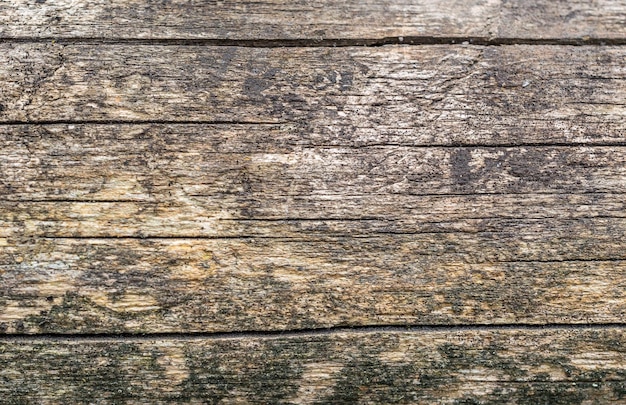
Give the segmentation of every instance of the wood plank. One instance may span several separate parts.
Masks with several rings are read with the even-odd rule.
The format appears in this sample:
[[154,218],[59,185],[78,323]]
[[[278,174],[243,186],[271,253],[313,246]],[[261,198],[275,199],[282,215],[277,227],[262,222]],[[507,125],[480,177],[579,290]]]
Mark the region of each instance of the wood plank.
[[537,0],[507,0],[502,3],[498,36],[504,38],[533,38],[537,39],[558,38],[578,38],[591,39],[595,38],[616,39],[626,39],[626,0],[601,0],[590,2],[583,0],[559,0],[555,1]]
[[389,37],[403,37],[408,41],[413,37],[437,38],[460,37],[507,39],[584,38],[625,39],[626,4],[623,0],[573,1],[519,0],[411,1],[407,0],[357,1],[322,0],[313,4],[305,1],[285,2],[274,0],[256,1],[226,1],[214,2],[177,0],[157,3],[144,0],[90,0],[79,3],[68,0],[46,1],[17,0],[0,4],[0,36],[19,38],[94,38],[117,39],[139,38],[150,39],[176,39],[269,40],[378,39]]
[[[583,235],[588,238],[589,243],[604,243],[612,238],[620,240],[626,232],[625,194],[593,194],[450,195],[426,196],[383,194],[349,196],[339,195],[302,196],[258,195],[247,198],[196,197],[161,203],[145,202],[0,202],[0,237],[237,237],[244,236],[249,237],[317,239],[321,236],[371,236],[379,234],[510,232],[514,229],[537,233],[551,230],[555,238],[581,240]],[[589,235],[588,229],[594,229],[594,235]]]
[[[6,142],[7,162],[30,162],[35,176],[26,181],[18,169],[7,191],[23,188],[23,195],[36,195],[37,187],[64,187],[68,192],[48,191],[43,195],[76,198],[75,190],[89,190],[88,198],[134,198],[138,201],[47,201],[4,202],[0,204],[5,248],[4,277],[8,300],[2,317],[7,331],[143,331],[234,330],[255,326],[260,329],[382,323],[600,322],[621,320],[624,309],[618,294],[624,284],[621,265],[625,227],[623,194],[571,193],[577,190],[622,189],[623,147],[602,147],[408,148],[391,145],[391,153],[377,145],[372,148],[304,147],[275,138],[256,144],[261,132],[226,142],[228,131],[206,141],[165,136],[160,144],[155,134],[146,136],[142,125],[113,142],[118,132],[90,132],[92,124],[86,130],[67,136],[64,127],[13,127]],[[420,174],[422,156],[431,157],[433,169],[468,150],[460,177],[447,173],[425,172],[430,181],[416,182],[416,189],[376,191],[370,184],[385,184],[387,173]],[[181,178],[189,184],[205,184],[218,190],[194,198],[185,193],[166,195]],[[132,236],[124,241],[72,239],[23,242],[23,236],[80,238]],[[248,237],[232,240],[141,240],[148,237]],[[161,185],[137,193],[137,177],[152,176]],[[223,189],[227,176],[219,171],[241,161],[246,165],[233,167],[235,186]],[[370,161],[386,163],[369,179],[360,165]],[[452,189],[461,192],[497,192],[484,195],[435,195]],[[107,179],[116,189],[135,194],[100,193]],[[523,304],[510,297],[525,296],[531,290],[536,298]],[[508,175],[512,167],[523,168],[519,180]],[[318,315],[302,313],[302,298]],[[403,269],[410,276],[390,275],[390,269]],[[91,179],[85,187],[72,173]],[[340,234],[369,239],[332,239]],[[366,269],[369,273],[356,289],[354,285]],[[540,194],[552,191],[560,185],[562,194]],[[242,170],[248,186],[239,186]],[[493,261],[496,267],[497,289],[493,281]],[[254,155],[267,165],[255,166]],[[292,186],[310,181],[305,189]],[[211,306],[216,312],[197,311]],[[471,273],[482,274],[476,282]],[[366,194],[351,195],[352,189]]]
[[[490,140],[500,139],[499,125],[518,134],[517,143],[527,142],[525,134],[548,127],[554,132],[568,132],[605,135],[617,128],[623,139],[626,90],[626,49],[618,47],[521,46],[482,47],[474,46],[395,46],[379,48],[263,48],[179,46],[23,44],[5,43],[0,45],[0,79],[2,83],[0,122],[75,121],[109,120],[262,122],[299,123],[299,130],[329,128],[339,135],[367,127],[374,133],[423,132],[421,139],[436,144],[454,134],[455,139],[481,139],[484,132],[491,132]],[[550,139],[550,133],[528,137]]]
[[0,363],[12,366],[0,369],[0,394],[6,404],[37,403],[202,403],[220,401],[235,404],[254,403],[386,403],[499,404],[503,403],[554,404],[592,404],[623,403],[626,393],[625,354],[626,341],[623,329],[592,329],[579,329],[456,331],[374,332],[359,333],[355,332],[277,337],[246,337],[238,339],[143,339],[120,342],[116,340],[61,340],[7,341],[0,343]]
[[[569,2],[473,0],[419,2],[323,1],[314,5],[282,2],[118,1],[22,0],[0,4],[0,285],[0,391],[2,403],[202,403],[206,402],[375,403],[623,403],[626,399],[624,328],[626,273],[624,189],[626,161],[626,57],[620,47],[518,46],[393,46],[383,48],[249,48],[206,45],[297,46],[355,45],[382,42],[447,42],[460,38],[492,43],[577,42],[623,44],[626,37],[626,3],[619,1]],[[490,325],[566,323],[587,326],[495,328]],[[424,325],[410,331],[379,326]],[[358,327],[354,330],[312,331],[337,326]],[[113,333],[155,333],[143,338]]]
[[[498,134],[501,140],[485,139],[484,143],[500,142],[500,146],[480,146],[454,147],[451,143],[464,134],[453,121],[447,130],[450,135],[441,146],[423,146],[427,139],[413,139],[414,132],[398,130],[396,134],[376,140],[375,127],[366,133],[348,131],[340,136],[332,131],[318,133],[316,128],[301,128],[297,125],[43,125],[12,125],[0,127],[0,189],[4,200],[23,201],[65,200],[84,201],[175,201],[188,207],[197,207],[201,215],[222,210],[228,217],[242,217],[242,212],[266,209],[276,203],[275,210],[285,216],[311,215],[298,208],[298,199],[309,199],[308,206],[328,214],[346,204],[376,214],[367,205],[390,204],[391,194],[405,202],[408,195],[458,194],[621,193],[626,189],[626,148],[622,145],[626,137],[624,120],[614,126],[606,124],[596,138],[595,127],[568,120],[537,127],[521,127],[521,131],[507,131]],[[532,145],[539,137],[558,146]],[[529,145],[507,146],[527,137],[532,139]],[[562,142],[581,143],[577,146],[564,146]],[[552,127],[565,123],[565,131]],[[585,131],[574,135],[576,125]],[[608,146],[596,146],[598,141]]]
[[188,1],[178,0],[156,3],[144,0],[89,0],[79,5],[69,0],[35,2],[28,0],[5,2],[0,9],[0,35],[6,37],[31,37],[154,38],[245,39],[249,40],[270,39],[373,38],[403,35],[438,36],[484,36],[492,24],[490,20],[498,11],[499,2],[494,0],[448,1],[355,1],[324,0],[313,4],[302,0],[288,3],[276,0],[252,1]]
[[[63,125],[4,126],[3,152],[4,196],[19,201],[0,203],[5,249],[3,276],[8,298],[3,316],[7,331],[140,331],[235,330],[255,326],[261,329],[378,323],[449,322],[617,322],[624,312],[617,292],[623,291],[624,229],[623,183],[624,147],[593,146],[424,147],[412,145],[408,136],[398,144],[360,144],[373,141],[355,136],[335,139],[328,133],[299,136],[299,128],[279,125]],[[252,249],[250,239],[222,240],[141,240],[147,236],[289,238],[282,242],[271,239]],[[493,279],[491,261],[510,282],[466,284],[459,288],[459,274],[481,273],[480,278]],[[132,236],[134,240],[18,240],[23,236],[96,237]],[[348,289],[364,268],[369,272],[359,289]],[[307,308],[316,308],[319,318],[302,312],[301,296],[307,296]],[[532,290],[538,300],[521,304],[511,297],[524,296]],[[332,239],[339,235],[370,237],[380,234],[375,240]],[[395,268],[409,272],[409,280],[388,273]],[[535,286],[513,276],[518,273],[530,280],[542,273]],[[204,259],[224,248],[216,265]],[[221,292],[205,291],[204,282],[218,287]],[[363,252],[381,255],[385,260],[370,256],[364,263]],[[338,281],[331,276],[335,270],[345,275]],[[379,304],[382,312],[372,312],[372,301]],[[492,296],[485,309],[477,302]],[[315,290],[316,285],[327,285],[329,292]],[[216,313],[197,312],[210,306]],[[558,264],[564,260],[584,263]],[[320,260],[318,251],[328,252]]]
[[336,326],[432,324],[587,323],[623,322],[626,305],[622,295],[626,284],[626,259],[623,247],[624,236],[611,238],[584,223],[575,231],[561,238],[548,221],[542,230],[520,227],[497,233],[462,234],[448,233],[392,235],[364,238],[321,238],[317,240],[263,238],[199,239],[0,239],[0,326],[5,333],[222,332],[244,330],[279,330]]

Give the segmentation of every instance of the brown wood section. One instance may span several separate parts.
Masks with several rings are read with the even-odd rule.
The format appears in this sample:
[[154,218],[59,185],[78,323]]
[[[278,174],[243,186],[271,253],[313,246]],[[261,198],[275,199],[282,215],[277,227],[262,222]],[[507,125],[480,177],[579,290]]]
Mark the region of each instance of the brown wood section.
[[[470,234],[491,232],[500,236],[534,234],[538,237],[530,241],[538,242],[540,233],[551,233],[563,243],[567,239],[573,241],[598,241],[585,251],[560,249],[570,257],[597,257],[608,240],[613,240],[612,248],[620,247],[625,230],[624,195],[600,193],[578,194],[524,194],[445,195],[336,195],[308,196],[220,195],[183,198],[179,201],[151,202],[48,201],[0,202],[1,223],[0,237],[9,238],[36,237],[138,237],[219,238],[246,237],[316,239],[326,236],[374,236],[378,234],[425,234],[429,233]],[[612,255],[620,258],[624,252],[617,248]]]
[[550,39],[599,39],[623,41],[626,34],[626,4],[624,0],[569,1],[521,0],[432,0],[425,1],[392,0],[324,0],[315,2],[270,0],[258,1],[232,1],[179,0],[165,1],[133,0],[88,0],[79,2],[70,0],[13,0],[0,4],[0,36],[7,38],[100,38],[116,40],[139,39],[183,39],[246,40],[258,45],[263,40],[300,40],[312,44],[330,40],[329,44],[349,40],[380,39],[400,36],[408,42],[413,38],[455,39],[465,38],[507,40]]
[[[626,127],[622,119],[584,126],[583,120],[602,120],[603,113],[593,117],[586,116],[526,127],[518,117],[500,132],[492,133],[492,139],[478,139],[477,145],[459,146],[453,143],[463,134],[454,130],[457,121],[443,123],[434,145],[412,137],[413,129],[376,140],[376,128],[347,128],[315,127],[309,123],[299,125],[105,125],[85,124],[0,126],[0,144],[4,158],[0,163],[3,175],[0,185],[4,201],[108,201],[165,202],[201,206],[203,216],[209,211],[230,213],[225,215],[255,219],[257,211],[272,209],[286,217],[323,217],[334,212],[353,217],[360,212],[350,213],[341,207],[352,206],[375,217],[398,218],[398,212],[411,207],[410,199],[419,197],[456,196],[462,210],[468,206],[460,201],[476,195],[477,211],[483,210],[479,195],[496,194],[489,204],[497,204],[505,210],[511,194],[530,194],[537,198],[544,194],[623,193],[626,189],[626,148],[623,143]],[[501,130],[491,126],[487,118],[465,124],[478,134]],[[614,114],[626,113],[625,106],[610,106]],[[316,204],[315,210],[304,211],[296,206]],[[398,200],[395,209],[378,210],[381,204],[388,206]],[[527,202],[523,204],[542,211],[542,204]],[[594,205],[589,195],[586,205]]]
[[94,0],[22,0],[0,3],[0,403],[5,404],[325,403],[560,404],[626,403],[626,8],[625,0],[305,1]]
[[568,142],[580,137],[623,138],[626,91],[626,50],[620,47],[570,46],[452,46],[446,45],[329,48],[262,48],[191,46],[16,44],[0,44],[0,79],[2,83],[0,122],[98,121],[159,121],[298,124],[298,133],[306,139],[319,131],[339,139],[361,134],[376,142],[413,137],[412,143],[432,145],[442,143],[494,143],[504,139],[518,143],[555,138]]
[[[93,46],[6,45],[26,58],[15,62],[18,72],[39,72],[48,56],[62,61],[38,78],[6,72],[27,99],[16,103],[5,93],[6,120],[147,120],[183,120],[189,123],[101,124],[83,123],[3,125],[4,202],[0,203],[6,292],[4,327],[8,332],[125,332],[268,330],[346,325],[411,324],[614,322],[623,320],[624,199],[625,173],[623,102],[625,64],[621,48],[532,46],[449,46],[322,49],[318,48],[272,49],[106,45],[96,51]],[[202,123],[230,118],[237,111],[237,120],[256,124]],[[225,67],[213,63],[230,58]]]
[[276,403],[323,404],[337,403],[460,404],[623,404],[626,397],[624,348],[626,344],[623,329],[591,329],[577,329],[460,331],[368,332],[342,332],[330,334],[303,334],[292,336],[224,338],[214,339],[146,339],[42,340],[0,342],[0,362],[11,365],[0,370],[0,393],[5,403],[125,403],[129,404],[162,403]]
[[[24,240],[0,239],[0,278],[3,297],[0,328],[7,333],[103,333],[216,332],[250,330],[285,330],[341,326],[396,325],[595,323],[620,323],[626,310],[623,294],[626,283],[626,257],[602,257],[619,250],[612,239],[592,236],[593,230],[580,228],[578,240],[559,239],[559,231],[529,229],[510,233],[388,235],[366,238],[329,238],[317,240],[250,238],[204,240],[190,239],[46,239]],[[576,247],[581,248],[577,254],[569,253]]]

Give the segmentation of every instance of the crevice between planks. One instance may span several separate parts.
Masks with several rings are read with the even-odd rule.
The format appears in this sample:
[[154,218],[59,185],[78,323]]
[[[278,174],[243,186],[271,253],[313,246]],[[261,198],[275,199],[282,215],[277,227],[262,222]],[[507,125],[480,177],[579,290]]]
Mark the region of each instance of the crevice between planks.
[[247,339],[277,339],[284,338],[324,336],[340,334],[404,333],[454,332],[475,331],[494,332],[506,330],[533,331],[547,330],[552,331],[586,331],[616,329],[623,329],[626,333],[626,323],[615,323],[573,324],[569,323],[531,324],[518,323],[520,324],[470,324],[448,325],[384,325],[342,326],[323,328],[308,328],[287,330],[208,332],[191,332],[183,333],[173,332],[151,333],[98,333],[94,334],[84,333],[5,334],[0,336],[0,343],[28,343],[41,341],[46,342],[111,342],[134,341],[169,341]]
[[196,39],[174,38],[117,38],[95,37],[0,37],[0,43],[47,43],[88,45],[117,44],[176,46],[221,46],[267,48],[292,47],[351,47],[358,46],[375,47],[389,45],[462,45],[497,46],[510,45],[530,45],[581,46],[585,45],[596,46],[621,46],[626,45],[626,38],[579,37],[567,38],[495,38],[475,36],[395,36],[379,38],[311,38],[289,39],[274,38],[262,39],[231,39],[203,38]]
[[[314,143],[308,144],[286,143],[286,145],[303,149],[328,148],[362,149],[373,148],[386,148],[431,149],[435,148],[442,149],[477,148],[485,149],[496,148],[561,148],[584,147],[592,148],[613,147],[626,147],[626,140],[617,138],[613,140],[599,141],[574,141],[568,142],[560,141],[548,142],[544,141],[530,142],[512,142],[484,143],[455,141],[447,143],[422,143],[373,142],[356,145],[336,143]],[[37,126],[41,127],[59,125],[93,125],[97,126],[124,125],[148,125],[213,126],[253,125],[264,126],[295,125],[299,122],[245,121],[162,120],[32,120],[16,120],[0,121],[0,127],[19,126]],[[236,152],[208,152],[213,154],[244,153],[235,151]],[[246,152],[252,154],[256,152]]]
[[[547,191],[545,192],[487,192],[465,193],[404,193],[401,195],[419,198],[424,197],[469,197],[496,196],[580,196],[586,195],[607,196],[621,196],[626,195],[626,192],[610,191],[592,191],[558,192]],[[105,199],[83,198],[40,198],[36,199],[14,198],[10,196],[1,196],[0,203],[20,204],[41,203],[78,203],[87,204],[126,203],[149,204],[155,205],[162,204],[167,204],[177,201],[174,199],[166,199],[162,200],[152,199]],[[339,197],[347,199],[383,196],[388,196],[392,194],[384,193],[352,194],[335,194],[327,193],[323,197]],[[281,198],[299,198],[308,197],[308,195],[298,195],[276,194],[272,197]],[[186,197],[202,198],[213,197],[216,195],[208,194],[187,194]],[[615,216],[594,216],[601,217],[613,218]],[[270,219],[274,221],[286,219]],[[247,220],[254,220],[254,218],[247,218]],[[298,218],[292,218],[292,220],[298,220]],[[343,218],[335,218],[334,219],[340,220]]]
[[37,126],[56,125],[227,125],[284,125],[288,124],[287,122],[273,121],[238,121],[234,120],[230,121],[220,120],[110,120],[105,119],[103,120],[39,120],[35,121],[27,120],[16,120],[0,121],[0,126],[22,125],[26,126],[39,125]]

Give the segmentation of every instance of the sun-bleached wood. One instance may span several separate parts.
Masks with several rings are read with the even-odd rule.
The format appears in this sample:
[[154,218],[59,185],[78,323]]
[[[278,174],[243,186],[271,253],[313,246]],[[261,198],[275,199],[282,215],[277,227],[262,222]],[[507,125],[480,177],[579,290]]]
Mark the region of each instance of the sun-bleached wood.
[[90,0],[78,2],[69,0],[14,0],[0,3],[0,36],[7,38],[66,38],[81,39],[98,38],[114,40],[129,39],[178,39],[245,40],[259,43],[263,40],[301,40],[313,43],[324,40],[346,40],[381,39],[390,37],[415,38],[477,38],[497,40],[516,39],[584,39],[588,38],[622,39],[626,38],[626,4],[624,0],[574,1],[516,0],[430,0],[426,1],[404,0],[388,1],[324,0],[315,2],[266,0],[262,1],[229,1],[179,0],[156,2],[145,0]]
[[[390,194],[350,195],[297,195],[293,196],[252,194],[228,196],[219,195],[184,198],[162,202],[110,202],[88,201],[72,202],[58,201],[0,202],[0,238],[47,237],[249,237],[317,239],[322,236],[370,236],[378,234],[455,233],[500,232],[521,229],[546,232],[551,229],[555,236],[577,238],[582,233],[589,241],[604,244],[613,237],[618,242],[626,230],[624,203],[624,194],[591,193],[587,194],[522,194],[448,195],[412,195]],[[594,235],[588,234],[584,229],[594,229]],[[596,252],[606,251],[596,245]],[[617,249],[614,255],[621,255],[621,249]]]
[[[624,190],[623,104],[615,100],[625,93],[622,49],[531,46],[485,47],[456,46],[318,49],[270,49],[109,45],[97,49],[80,45],[4,44],[10,51],[4,73],[12,90],[2,94],[5,120],[69,120],[62,124],[14,124],[2,126],[3,200],[0,204],[6,300],[1,318],[7,332],[216,331],[410,323],[619,322],[624,309],[618,293],[623,286]],[[256,123],[121,124],[73,123],[82,120],[232,120],[236,110],[236,120]],[[519,301],[532,290],[535,298]]]

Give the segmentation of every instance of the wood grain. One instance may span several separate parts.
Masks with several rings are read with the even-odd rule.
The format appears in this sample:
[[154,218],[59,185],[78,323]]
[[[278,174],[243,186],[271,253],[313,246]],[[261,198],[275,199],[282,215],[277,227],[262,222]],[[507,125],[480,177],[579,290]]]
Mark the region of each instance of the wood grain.
[[558,226],[549,221],[542,230],[523,226],[500,232],[470,233],[430,233],[410,235],[383,235],[365,238],[321,238],[317,241],[297,239],[255,238],[214,239],[0,239],[0,282],[3,299],[0,308],[0,326],[5,333],[222,332],[244,330],[279,330],[360,325],[560,323],[620,323],[626,311],[623,293],[626,282],[626,260],[622,237],[604,236],[592,226],[581,227],[563,237]]
[[132,38],[155,39],[202,39],[225,40],[305,40],[313,43],[327,39],[380,39],[388,37],[402,37],[409,41],[412,37],[439,38],[460,37],[494,39],[579,39],[583,38],[624,39],[626,35],[626,3],[622,0],[583,1],[499,0],[362,1],[351,0],[347,1],[325,0],[313,3],[302,1],[283,2],[274,0],[256,1],[224,1],[178,0],[163,2],[153,2],[145,0],[89,0],[78,3],[70,0],[43,1],[31,0],[16,0],[0,4],[0,36],[12,38],[100,38],[116,40]]
[[502,2],[500,13],[500,22],[498,36],[504,38],[512,38],[559,39],[576,38],[591,39],[595,38],[616,39],[622,39],[626,37],[626,2],[622,0],[602,0],[591,2],[580,0],[571,1],[567,0],[548,1],[542,0],[507,0]]
[[[622,49],[531,46],[479,47],[412,47],[317,49],[271,49],[106,45],[98,49],[88,46],[8,44],[6,77],[15,89],[2,94],[7,106],[2,134],[2,255],[6,298],[1,318],[7,332],[32,333],[47,331],[67,333],[189,331],[271,330],[341,325],[467,323],[619,322],[623,320],[624,200],[624,105],[615,99],[624,92]],[[73,123],[82,120],[120,120],[183,120],[197,124],[121,124]],[[69,120],[61,124],[9,124],[19,120]],[[204,123],[233,117],[237,113],[237,123]]]
[[0,396],[2,404],[289,403],[595,404],[626,403],[626,208],[626,0],[319,1],[315,2],[166,0],[19,0],[0,3]]
[[123,342],[115,340],[53,340],[0,342],[0,363],[13,365],[0,370],[0,393],[5,404],[42,403],[115,403],[119,404],[210,403],[293,403],[298,404],[331,403],[505,404],[592,404],[623,403],[626,395],[625,352],[626,340],[622,329],[581,329],[515,330],[504,329],[487,331],[463,330],[459,331],[369,332],[348,332],[278,337],[244,337],[236,339],[129,339]]
[[[357,131],[386,134],[394,133],[421,134],[418,142],[434,144],[456,140],[489,142],[516,132],[518,142],[526,142],[524,134],[545,128],[552,133],[572,133],[556,137],[596,136],[623,137],[626,91],[626,58],[624,47],[525,46],[478,47],[474,46],[398,46],[375,48],[258,48],[185,46],[21,44],[0,44],[0,79],[2,83],[0,122],[83,121],[152,121],[280,123],[296,123],[303,132],[314,132],[320,128],[335,132],[336,136]],[[548,138],[547,134],[528,137]]]
[[[536,194],[432,195],[422,196],[397,194],[284,196],[255,194],[228,196],[195,197],[161,202],[110,202],[88,201],[75,202],[53,201],[21,202],[0,202],[0,237],[212,237],[248,237],[318,239],[324,236],[369,236],[380,234],[509,232],[538,233],[552,231],[555,238],[577,240],[583,235],[592,243],[604,244],[613,237],[617,243],[626,231],[624,204],[624,194],[591,193],[587,194]],[[588,229],[593,229],[594,235],[589,235]],[[611,249],[621,245],[611,243]]]
[[[340,136],[323,128],[302,128],[298,125],[43,125],[12,125],[0,127],[0,190],[3,200],[22,201],[68,200],[83,201],[173,201],[188,207],[197,206],[201,215],[222,210],[225,216],[253,218],[256,211],[273,208],[284,216],[301,217],[341,211],[346,204],[378,217],[384,213],[367,207],[392,204],[394,198],[404,202],[411,195],[475,194],[622,193],[626,188],[626,149],[622,144],[626,136],[623,119],[615,125],[602,124],[602,128],[568,121],[562,132],[550,127],[553,123],[538,127],[521,127],[516,131],[498,132],[499,139],[481,139],[487,146],[453,146],[460,133],[455,123],[450,123],[446,133],[439,134],[442,146],[428,146],[427,141],[413,138],[414,131],[376,138],[375,127],[364,131],[347,129]],[[480,133],[494,130],[483,123]],[[298,209],[298,204],[307,204],[313,210]],[[574,133],[577,125],[587,133]],[[511,146],[528,139],[528,145]],[[563,142],[577,143],[567,147]],[[498,203],[495,196],[490,204]]]

